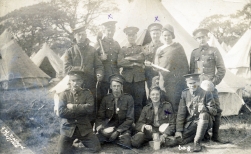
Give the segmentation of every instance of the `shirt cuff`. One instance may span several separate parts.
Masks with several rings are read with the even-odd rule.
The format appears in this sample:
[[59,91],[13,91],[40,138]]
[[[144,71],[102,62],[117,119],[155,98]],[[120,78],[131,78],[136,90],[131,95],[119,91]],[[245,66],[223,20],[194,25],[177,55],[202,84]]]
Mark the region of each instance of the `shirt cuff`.
[[146,124],[143,124],[142,129],[141,127],[141,132],[144,132],[144,127],[145,129]]

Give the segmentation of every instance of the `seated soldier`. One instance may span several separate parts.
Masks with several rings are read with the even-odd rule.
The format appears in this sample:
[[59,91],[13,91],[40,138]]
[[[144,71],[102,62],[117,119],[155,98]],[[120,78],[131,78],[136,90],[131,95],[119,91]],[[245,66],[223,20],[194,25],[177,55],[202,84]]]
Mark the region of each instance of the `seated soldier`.
[[184,75],[188,88],[183,91],[182,93],[176,120],[176,129],[175,138],[171,139],[166,139],[166,146],[173,146],[181,144],[185,144],[194,141],[194,147],[193,151],[198,152],[202,150],[201,144],[200,143],[204,136],[207,130],[209,130],[212,126],[212,118],[217,112],[214,100],[212,94],[203,90],[199,85],[200,81],[199,76],[201,74],[188,74]]
[[58,154],[69,154],[73,153],[71,148],[74,140],[78,139],[82,142],[85,147],[89,148],[91,152],[98,152],[101,148],[99,141],[96,135],[94,135],[90,121],[88,115],[92,113],[94,109],[94,101],[93,97],[91,93],[88,89],[81,89],[83,82],[84,72],[76,70],[71,70],[68,74],[70,79],[69,84],[70,82],[70,88],[59,94],[59,116],[61,119],[60,133],[60,137],[58,145]]
[[103,98],[101,103],[96,122],[97,127],[98,135],[97,135],[101,143],[108,142],[114,142],[125,147],[131,147],[131,130],[132,124],[134,120],[134,101],[131,95],[124,93],[123,92],[123,84],[124,80],[123,76],[115,74],[109,77],[110,85],[112,92],[113,93],[109,94]]
[[[175,123],[176,117],[173,110],[171,103],[165,101],[161,99],[161,89],[157,86],[152,86],[150,89],[150,96],[149,94],[150,99],[148,104],[144,107],[142,111],[139,119],[137,123],[136,124],[136,130],[139,132],[133,136],[131,140],[131,142],[132,146],[136,147],[140,147],[144,143],[148,141],[153,140],[153,133],[158,133],[162,134],[160,137],[161,142],[163,143],[165,142],[165,138],[168,136],[174,135],[175,131]],[[163,129],[161,129],[161,125],[164,126],[164,124],[169,127],[167,127]]]

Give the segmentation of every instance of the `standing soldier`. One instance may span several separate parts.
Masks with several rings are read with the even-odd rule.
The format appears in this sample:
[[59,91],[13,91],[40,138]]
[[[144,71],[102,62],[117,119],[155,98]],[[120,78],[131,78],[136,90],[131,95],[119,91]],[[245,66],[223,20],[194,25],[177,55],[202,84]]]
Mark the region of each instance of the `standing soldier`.
[[[73,29],[74,37],[74,43],[72,47],[66,51],[65,57],[64,60],[64,71],[66,74],[72,70],[72,69],[76,69],[81,70],[85,72],[84,87],[90,89],[94,97],[96,94],[96,80],[102,80],[103,75],[103,71],[104,69],[102,63],[98,57],[93,47],[89,45],[90,40],[87,37],[85,27],[81,27],[74,30]],[[96,114],[94,113],[95,114],[91,116],[92,124],[94,123],[95,117]],[[96,105],[95,103],[95,109],[96,107],[97,103]]]
[[140,116],[140,114],[144,105],[145,105],[143,101],[146,100],[145,83],[145,76],[144,63],[145,59],[142,51],[142,47],[136,44],[137,32],[140,30],[136,27],[128,27],[124,29],[124,31],[127,36],[129,44],[128,45],[123,47],[120,52],[118,58],[118,65],[123,68],[122,74],[125,79],[124,91],[127,93],[132,94],[134,100],[135,122],[137,121]]
[[158,23],[153,23],[148,26],[148,30],[150,33],[150,34],[152,41],[148,44],[143,47],[143,52],[145,56],[145,65],[146,65],[145,69],[145,73],[147,85],[147,86],[149,90],[152,85],[152,78],[156,76],[158,76],[158,72],[154,70],[152,70],[154,69],[150,66],[152,62],[153,64],[155,54],[158,48],[164,44],[160,42],[160,38],[161,34],[162,25]]
[[103,23],[103,32],[102,30],[103,36],[103,40],[101,36],[98,36],[99,48],[97,50],[99,57],[103,64],[104,68],[104,77],[102,81],[100,86],[101,94],[100,99],[102,99],[108,92],[110,86],[109,81],[108,79],[110,75],[115,74],[119,74],[119,70],[117,65],[117,61],[118,55],[120,48],[120,46],[117,41],[116,42],[113,38],[115,31],[116,25],[115,27],[116,21],[109,21]]
[[132,96],[128,94],[123,93],[123,88],[124,78],[120,75],[115,75],[117,74],[110,76],[109,81],[110,79],[110,88],[112,89],[112,93],[105,96],[102,100],[98,114],[97,121],[96,121],[98,133],[98,137],[101,143],[105,142],[106,141],[114,142],[114,141],[119,144],[121,144],[127,147],[130,147],[131,145],[130,141],[131,137],[131,127],[134,120],[134,102]]
[[[198,43],[199,43],[200,47],[192,51],[190,62],[190,73],[201,73],[200,78],[201,82],[205,80],[207,80],[212,81],[213,85],[215,86],[219,84],[221,82],[225,75],[226,70],[225,67],[224,62],[220,53],[218,49],[214,47],[209,46],[207,42],[208,42],[209,38],[208,35],[209,31],[207,29],[199,28],[201,29],[196,29],[193,33],[193,35]],[[215,116],[215,120],[213,124],[213,131],[212,140],[216,142],[224,143],[228,143],[219,138],[219,130],[222,110],[220,108],[220,103],[219,101],[217,89],[216,88],[213,92],[215,103],[216,101],[217,111],[217,115]],[[209,134],[207,134],[205,138],[209,138]]]
[[77,70],[73,69],[68,73],[70,80],[70,88],[59,94],[59,117],[61,118],[60,133],[60,137],[58,147],[58,154],[72,154],[72,146],[74,139],[78,139],[82,142],[84,146],[88,148],[93,152],[97,152],[101,149],[99,141],[97,137],[93,133],[92,127],[87,115],[90,115],[94,109],[94,101],[93,97],[91,93],[88,89],[82,88],[83,80],[84,76],[84,72],[80,71],[75,71]]

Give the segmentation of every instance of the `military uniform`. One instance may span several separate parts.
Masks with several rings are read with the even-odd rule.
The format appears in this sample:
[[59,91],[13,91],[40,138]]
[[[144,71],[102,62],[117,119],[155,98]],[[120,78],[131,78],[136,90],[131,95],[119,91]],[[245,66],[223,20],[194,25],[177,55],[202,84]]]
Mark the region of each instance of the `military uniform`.
[[[59,116],[61,119],[60,131],[59,148],[59,153],[72,153],[71,150],[72,144],[73,142],[76,138],[82,141],[83,145],[89,148],[92,152],[96,152],[100,150],[101,149],[100,144],[97,137],[93,134],[93,132],[91,124],[88,118],[88,115],[92,113],[94,109],[94,101],[93,97],[91,93],[88,89],[84,89],[79,91],[73,91],[69,89],[68,89],[61,93],[60,92],[59,99],[60,100],[59,107]],[[67,106],[68,103],[73,104],[73,109],[68,109]]]
[[[221,82],[225,75],[226,71],[223,59],[218,49],[214,47],[212,47],[207,44],[207,45],[200,47],[192,51],[190,62],[190,73],[201,73],[200,79],[202,83],[202,81],[207,80],[212,81],[215,86],[219,84]],[[220,105],[217,88],[213,91],[213,95],[216,103],[217,109],[218,114],[215,117],[214,125],[213,126],[213,135],[212,139],[218,139],[220,122],[221,118],[221,114],[222,110],[220,109]],[[209,31],[205,29],[198,29],[194,31],[193,35],[196,37],[206,35]]]
[[[158,48],[164,44],[162,43],[159,41],[159,42],[155,44],[152,42],[151,42],[143,47],[143,53],[145,57],[145,60],[149,61],[153,63],[155,58],[156,57],[154,57]],[[145,75],[148,88],[149,90],[152,85],[152,78],[159,75],[157,71],[156,71],[150,66],[146,66],[145,69]]]
[[[122,74],[126,81],[124,85],[124,92],[129,93],[133,96],[134,101],[135,117],[135,121],[137,121],[140,115],[142,109],[145,104],[146,97],[145,86],[145,75],[144,64],[143,64],[145,59],[143,53],[142,55],[142,50],[141,46],[137,45],[129,45],[122,47],[122,48],[119,54],[118,61],[118,65],[123,68]],[[135,62],[141,66],[135,65],[133,65],[135,61],[126,60],[125,57],[132,57],[136,59],[137,61]]]
[[[169,123],[169,125],[165,131],[163,132],[168,136],[170,136],[174,134],[175,130],[175,124],[176,116],[173,110],[171,103],[167,102],[163,101],[165,102],[161,102],[158,109],[158,120],[157,124],[155,124],[154,119],[155,114],[154,113],[154,108],[152,103],[147,104],[143,109],[141,113],[140,117],[137,123],[136,124],[136,130],[139,132],[133,136],[132,139],[132,146],[137,147],[139,147],[145,142],[152,140],[152,134],[156,132],[159,132],[159,126],[166,123],[166,124]],[[151,132],[145,129],[145,125],[150,125],[153,127],[153,131]]]
[[224,62],[220,53],[218,49],[214,47],[211,47],[208,45],[201,47],[194,50],[193,51],[191,55],[190,64],[190,73],[199,73],[201,74],[200,79],[201,77],[201,81],[207,80],[212,81],[214,85],[218,85],[221,82],[225,75],[226,70],[225,67]]
[[120,97],[119,98],[115,98],[113,94],[109,94],[103,98],[102,102],[101,103],[100,108],[98,112],[98,116],[96,122],[97,128],[99,133],[98,135],[100,142],[108,141],[109,138],[111,134],[104,134],[103,131],[106,128],[111,127],[115,127],[113,132],[116,131],[120,134],[118,138],[117,137],[117,142],[130,147],[131,146],[130,142],[131,134],[131,127],[134,120],[134,102],[132,96],[128,94],[122,93]]
[[[199,142],[203,139],[204,135],[208,129],[209,130],[212,126],[212,123],[213,117],[217,112],[214,101],[213,102],[213,97],[211,93],[205,91],[199,87],[198,88],[192,95],[189,89],[185,89],[182,93],[178,111],[176,122],[176,132],[182,132],[182,138],[179,138],[174,141],[166,141],[166,146],[173,146],[181,144],[186,144],[193,141],[194,139],[194,142]],[[198,108],[200,105],[204,105],[208,111],[204,112],[200,112],[199,113]]]
[[[104,67],[104,75],[103,79],[101,83],[101,99],[108,93],[109,87],[110,86],[109,81],[108,79],[110,75],[115,74],[119,74],[119,69],[117,65],[117,62],[118,54],[120,50],[120,46],[117,41],[113,40],[114,39],[109,39],[105,37],[105,38],[101,40],[104,51],[107,56],[107,59],[103,61],[102,62],[102,63]],[[102,54],[101,48],[98,48],[97,52],[99,56]]]
[[[93,96],[96,96],[96,80],[97,82],[96,75],[94,74],[99,74],[103,75],[104,69],[102,63],[98,57],[98,55],[93,47],[89,45],[89,41],[87,38],[86,41],[83,43],[76,45],[75,45],[66,51],[64,62],[64,69],[65,73],[67,73],[73,69],[78,68],[76,67],[81,67],[81,63],[82,65],[82,71],[86,72],[85,73],[84,82],[84,87],[88,89],[92,92]],[[91,120],[94,120],[96,114],[94,113],[93,114],[91,117]],[[79,49],[79,52],[76,48],[77,45]],[[96,109],[93,111],[95,112],[97,110]],[[96,108],[96,104],[95,103],[95,107]]]
[[[145,69],[144,62],[145,58],[142,51],[142,47],[138,45],[135,44],[135,41],[134,43],[130,43],[122,48],[118,56],[118,66],[122,67],[122,71],[121,73],[125,79],[126,83],[124,85],[124,92],[132,94],[134,100],[135,122],[137,121],[139,117],[143,107],[146,103],[145,81],[145,72],[144,67]],[[124,30],[128,37],[131,36],[135,37],[139,29],[136,27],[126,27]]]

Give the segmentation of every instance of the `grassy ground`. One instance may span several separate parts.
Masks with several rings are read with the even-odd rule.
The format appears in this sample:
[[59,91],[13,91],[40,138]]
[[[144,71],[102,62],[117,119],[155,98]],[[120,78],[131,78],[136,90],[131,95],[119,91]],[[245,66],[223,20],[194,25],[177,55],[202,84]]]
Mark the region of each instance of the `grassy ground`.
[[[4,121],[5,124],[9,126],[16,135],[24,142],[25,146],[32,150],[35,154],[52,154],[56,153],[57,143],[59,136],[59,119],[53,112],[54,105],[53,100],[53,94],[48,93],[48,91],[53,85],[53,84],[48,87],[38,89],[34,89],[14,91],[0,91],[0,119]],[[215,154],[220,154],[231,153],[235,154],[240,153],[251,153],[251,149],[250,145],[251,141],[251,114],[247,109],[243,107],[239,115],[222,118],[222,123],[220,130],[222,138],[230,140],[233,143],[223,145],[211,141],[203,144],[203,151],[200,153]],[[106,154],[143,153],[190,153],[194,144],[191,143],[184,146],[171,148],[163,148],[157,151],[154,151],[147,145],[139,149],[128,150],[112,144],[107,144],[102,147],[102,151],[99,153]],[[6,140],[4,136],[0,135],[0,153],[10,154],[15,153],[22,153],[22,150],[18,150],[12,145],[10,143],[4,142]],[[85,148],[77,148],[75,153],[88,153]],[[251,101],[247,99],[246,101],[251,107]]]

